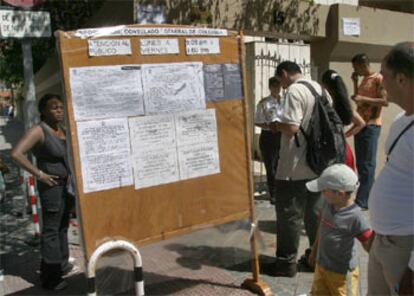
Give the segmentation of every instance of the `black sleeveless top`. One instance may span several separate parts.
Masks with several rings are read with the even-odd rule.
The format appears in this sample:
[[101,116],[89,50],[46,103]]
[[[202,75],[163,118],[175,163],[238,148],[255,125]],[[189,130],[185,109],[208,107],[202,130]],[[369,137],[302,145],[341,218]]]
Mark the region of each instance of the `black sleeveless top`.
[[42,128],[44,135],[44,139],[43,143],[38,143],[32,150],[37,160],[37,165],[39,169],[48,174],[58,176],[62,178],[67,178],[69,174],[69,171],[66,160],[67,156],[66,140],[58,138],[51,133],[45,123],[43,121],[38,125]]

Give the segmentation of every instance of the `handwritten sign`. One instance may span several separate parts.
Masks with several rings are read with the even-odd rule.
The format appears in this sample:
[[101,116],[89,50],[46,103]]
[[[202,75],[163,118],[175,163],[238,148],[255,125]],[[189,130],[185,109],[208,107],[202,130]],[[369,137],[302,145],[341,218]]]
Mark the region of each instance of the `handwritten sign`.
[[140,40],[140,51],[141,55],[162,55],[175,54],[179,54],[179,50],[178,39],[156,39],[146,38]]
[[220,52],[220,47],[219,38],[187,38],[186,41],[186,54],[189,55],[200,55],[219,54]]
[[132,51],[131,50],[131,44],[129,39],[97,39],[93,40],[88,40],[89,56],[106,56],[127,55],[131,55]]

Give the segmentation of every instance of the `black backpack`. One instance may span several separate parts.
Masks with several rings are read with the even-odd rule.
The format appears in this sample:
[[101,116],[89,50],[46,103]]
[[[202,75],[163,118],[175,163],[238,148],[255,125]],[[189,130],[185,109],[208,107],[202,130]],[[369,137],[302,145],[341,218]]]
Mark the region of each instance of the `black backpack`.
[[307,142],[307,148],[306,157],[309,167],[319,176],[325,168],[335,163],[344,163],[346,158],[346,142],[342,122],[334,108],[329,102],[324,89],[321,96],[319,95],[311,84],[305,81],[296,82],[305,85],[315,97],[315,103],[307,131],[305,131],[300,125],[300,130],[303,134]]

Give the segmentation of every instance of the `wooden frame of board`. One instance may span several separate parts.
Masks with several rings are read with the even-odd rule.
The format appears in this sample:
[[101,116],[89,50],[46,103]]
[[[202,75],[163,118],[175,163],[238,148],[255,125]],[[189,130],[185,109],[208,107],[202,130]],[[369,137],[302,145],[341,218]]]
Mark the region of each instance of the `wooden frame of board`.
[[[248,123],[247,100],[242,97],[207,103],[207,109],[214,108],[216,113],[218,143],[220,163],[220,173],[202,177],[136,190],[134,185],[96,192],[84,193],[77,126],[74,115],[69,69],[75,67],[164,63],[199,62],[206,64],[239,64],[242,75],[243,96],[247,95],[243,60],[244,50],[242,34],[229,30],[226,36],[213,36],[220,41],[220,53],[211,55],[186,55],[185,38],[204,37],[212,37],[207,33],[203,35],[168,35],[169,38],[177,38],[179,42],[179,55],[140,55],[139,38],[167,38],[165,35],[138,35],[121,36],[109,35],[76,36],[74,32],[57,31],[57,35],[62,77],[64,86],[69,146],[76,180],[77,207],[86,259],[90,258],[97,247],[110,240],[123,240],[128,241],[139,247],[149,243],[169,238],[202,228],[250,217],[253,229],[256,230],[251,169],[251,134]],[[132,54],[115,56],[88,56],[88,40],[99,38],[111,39],[126,38],[131,41]],[[259,268],[255,230],[251,238],[253,279],[245,281],[244,286],[263,295],[270,295],[270,290],[259,278]],[[149,26],[132,25],[123,27],[128,29],[169,28],[195,29],[194,27],[182,26],[153,25]]]

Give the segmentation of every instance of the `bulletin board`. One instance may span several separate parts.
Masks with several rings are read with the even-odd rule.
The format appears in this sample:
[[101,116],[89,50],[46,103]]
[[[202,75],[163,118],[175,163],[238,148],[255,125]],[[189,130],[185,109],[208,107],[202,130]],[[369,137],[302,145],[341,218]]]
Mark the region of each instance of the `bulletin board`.
[[[252,179],[250,171],[250,144],[246,106],[241,37],[238,32],[185,26],[147,25],[133,25],[68,32],[58,31],[57,35],[67,114],[67,134],[76,182],[78,209],[86,258],[90,257],[97,247],[108,240],[119,239],[130,241],[138,246],[169,238],[202,228],[241,219],[250,216],[252,209]],[[174,99],[167,104],[169,92]],[[134,75],[123,71],[136,71]]]

